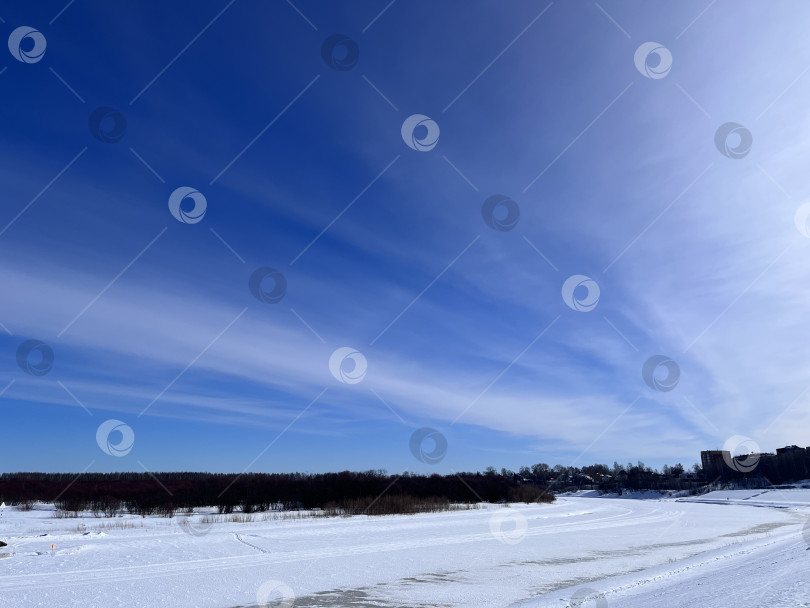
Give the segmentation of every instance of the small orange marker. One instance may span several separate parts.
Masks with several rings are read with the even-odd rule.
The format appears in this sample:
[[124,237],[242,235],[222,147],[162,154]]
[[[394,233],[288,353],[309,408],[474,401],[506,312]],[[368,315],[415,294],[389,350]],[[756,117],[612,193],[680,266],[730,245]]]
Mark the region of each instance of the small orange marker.
[[52,557],[54,554],[55,544],[52,543],[50,546],[51,550]]

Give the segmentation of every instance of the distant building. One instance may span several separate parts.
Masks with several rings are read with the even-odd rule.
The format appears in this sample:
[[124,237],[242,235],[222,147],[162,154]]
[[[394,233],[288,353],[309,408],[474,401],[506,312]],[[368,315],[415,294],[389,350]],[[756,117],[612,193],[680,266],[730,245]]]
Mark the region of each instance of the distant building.
[[705,451],[701,451],[701,466],[704,472],[707,471],[716,470],[730,460],[730,452],[722,450],[707,450]]
[[776,455],[788,454],[793,453],[798,454],[806,452],[805,448],[800,447],[795,445],[787,446],[781,448],[776,449]]
[[698,477],[697,473],[690,471],[683,471],[678,477],[682,480],[696,480],[699,478]]

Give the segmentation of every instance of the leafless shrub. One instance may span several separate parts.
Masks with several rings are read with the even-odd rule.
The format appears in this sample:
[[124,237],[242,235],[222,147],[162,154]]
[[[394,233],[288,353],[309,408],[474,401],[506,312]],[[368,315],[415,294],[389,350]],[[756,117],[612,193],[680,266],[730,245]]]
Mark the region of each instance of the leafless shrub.
[[324,516],[380,515],[403,514],[432,513],[449,511],[466,510],[467,506],[462,504],[452,503],[447,499],[436,497],[420,499],[409,495],[385,495],[377,498],[369,497],[345,500],[340,503],[328,503],[323,510]]

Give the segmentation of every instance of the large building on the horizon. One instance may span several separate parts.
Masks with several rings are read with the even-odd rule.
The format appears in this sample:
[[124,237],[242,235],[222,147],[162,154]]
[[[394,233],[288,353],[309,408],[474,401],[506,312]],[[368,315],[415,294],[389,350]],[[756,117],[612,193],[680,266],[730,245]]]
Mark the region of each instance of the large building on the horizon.
[[781,448],[776,449],[776,454],[779,455],[791,453],[794,454],[801,454],[805,453],[806,449],[795,445],[787,446]]
[[701,467],[704,472],[713,470],[717,467],[722,466],[727,462],[730,457],[730,452],[722,450],[706,450],[701,452]]
[[750,473],[767,478],[776,478],[783,476],[787,479],[806,479],[810,471],[810,463],[807,458],[810,453],[810,447],[806,448],[794,445],[790,445],[775,449],[775,453],[760,452],[755,454],[735,455],[726,450],[701,450],[701,467],[704,478],[707,482],[717,478],[727,479],[734,472],[746,474]]

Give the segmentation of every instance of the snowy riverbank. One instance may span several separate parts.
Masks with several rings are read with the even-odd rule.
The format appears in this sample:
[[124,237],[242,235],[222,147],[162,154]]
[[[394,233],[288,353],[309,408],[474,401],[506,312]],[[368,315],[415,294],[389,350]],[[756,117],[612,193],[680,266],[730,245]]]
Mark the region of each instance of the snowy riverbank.
[[802,606],[810,595],[810,582],[806,575],[810,557],[802,532],[810,514],[810,490],[783,490],[757,494],[753,491],[718,492],[691,499],[619,500],[580,496],[562,496],[552,505],[484,505],[478,510],[407,516],[287,519],[203,525],[204,513],[194,514],[189,525],[180,525],[178,518],[138,517],[54,519],[47,505],[26,513],[7,508],[0,522],[0,538],[9,544],[0,563],[0,604],[22,608],[41,606],[215,608],[255,605],[272,597],[295,594],[295,606],[451,606],[455,607],[564,606],[584,587],[603,594],[609,606],[710,605],[717,608],[744,603],[748,606]]

